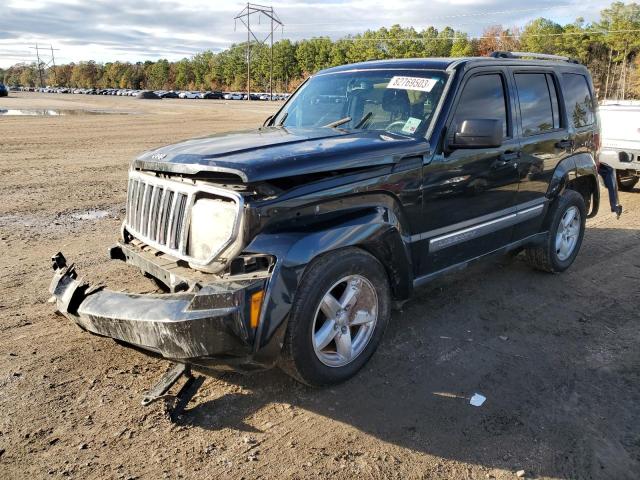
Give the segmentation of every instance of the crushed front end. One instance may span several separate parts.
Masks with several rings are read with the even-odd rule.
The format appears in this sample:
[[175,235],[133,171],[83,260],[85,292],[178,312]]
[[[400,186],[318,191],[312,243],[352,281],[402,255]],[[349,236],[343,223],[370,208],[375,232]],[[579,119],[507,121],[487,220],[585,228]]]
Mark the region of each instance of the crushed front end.
[[89,332],[114,339],[179,362],[223,370],[249,371],[269,367],[275,362],[274,356],[265,358],[257,354],[259,329],[266,294],[275,264],[274,257],[242,254],[245,235],[245,217],[243,196],[234,191],[183,178],[175,179],[160,175],[132,170],[129,177],[126,218],[123,225],[121,242],[110,249],[110,257],[135,267],[162,286],[164,293],[140,294],[111,291],[84,281],[60,253],[52,258],[54,275],[49,289],[55,300],[58,311]]

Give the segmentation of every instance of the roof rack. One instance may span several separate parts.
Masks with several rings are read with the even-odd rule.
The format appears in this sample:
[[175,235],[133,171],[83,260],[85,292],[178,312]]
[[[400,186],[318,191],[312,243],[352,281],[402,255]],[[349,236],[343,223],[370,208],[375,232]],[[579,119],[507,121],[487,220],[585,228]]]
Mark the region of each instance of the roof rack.
[[495,58],[508,58],[517,59],[528,58],[544,60],[551,60],[562,61],[579,64],[580,62],[576,60],[566,56],[555,55],[539,53],[529,52],[521,52],[499,51],[495,51],[488,56]]

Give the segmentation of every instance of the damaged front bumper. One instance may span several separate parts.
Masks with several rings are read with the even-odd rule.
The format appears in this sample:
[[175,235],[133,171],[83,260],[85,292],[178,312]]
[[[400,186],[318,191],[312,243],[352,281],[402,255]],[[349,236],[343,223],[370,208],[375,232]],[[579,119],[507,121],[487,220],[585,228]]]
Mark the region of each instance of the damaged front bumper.
[[49,289],[57,305],[58,311],[84,329],[95,334],[112,338],[176,361],[225,370],[254,370],[270,366],[254,361],[254,345],[256,337],[256,329],[251,327],[249,320],[252,294],[265,290],[268,277],[243,281],[192,285],[186,292],[159,294],[137,294],[109,291],[100,286],[92,286],[79,278],[73,265],[67,266],[65,257],[60,253],[53,257],[54,276]]

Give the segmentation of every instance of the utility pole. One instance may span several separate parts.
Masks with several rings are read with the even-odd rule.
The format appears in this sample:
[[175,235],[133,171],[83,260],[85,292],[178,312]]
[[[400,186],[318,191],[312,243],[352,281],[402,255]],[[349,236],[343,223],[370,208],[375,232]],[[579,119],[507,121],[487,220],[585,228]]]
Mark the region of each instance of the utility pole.
[[44,86],[44,68],[46,67],[53,66],[54,70],[54,79],[55,77],[55,63],[54,50],[60,50],[50,45],[51,57],[47,61],[41,60],[40,52],[41,48],[36,42],[35,47],[28,47],[36,51],[37,62],[37,66],[40,83],[40,87],[43,88]]
[[42,88],[44,87],[43,76],[42,65],[40,60],[38,43],[36,43],[35,47],[29,47],[36,50],[37,63],[38,75],[39,73],[40,87]]
[[[270,40],[270,77],[269,81],[270,87],[270,98],[273,99],[273,46],[274,28],[280,27],[284,27],[284,25],[275,12],[273,8],[248,2],[245,8],[239,14],[234,17],[234,21],[240,21],[247,29],[247,46],[246,50],[247,66],[247,100],[250,100],[251,84],[250,76],[251,72],[250,61],[251,63],[251,36],[259,44],[265,44],[267,40]],[[270,29],[268,35],[261,39],[257,37],[255,33],[251,28],[251,15],[257,16],[259,21],[260,15],[264,15],[270,19]]]
[[51,61],[53,69],[53,73],[54,79],[53,84],[57,86],[57,75],[55,61],[54,53],[54,49],[52,45],[50,45],[51,53]]

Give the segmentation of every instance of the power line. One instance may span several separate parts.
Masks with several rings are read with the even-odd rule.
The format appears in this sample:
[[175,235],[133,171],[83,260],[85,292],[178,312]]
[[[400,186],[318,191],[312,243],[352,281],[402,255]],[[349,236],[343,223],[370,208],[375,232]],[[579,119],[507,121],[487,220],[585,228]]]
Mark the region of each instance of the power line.
[[[518,13],[537,12],[573,7],[573,5],[567,4],[563,4],[544,8],[534,8],[518,9],[502,10],[483,12],[464,13],[452,15],[429,17],[429,21],[460,18],[477,17],[493,15],[497,15]],[[347,24],[353,25],[354,22],[350,21],[345,21],[343,22],[324,22],[302,23],[288,23],[288,26],[309,26],[324,25]]]
[[[474,36],[465,37],[465,34],[450,36],[426,37],[401,37],[397,38],[383,37],[366,37],[356,36],[344,37],[338,40],[351,41],[417,41],[431,41],[454,40],[463,38],[474,39],[516,38],[525,37],[555,37],[564,36],[587,35],[604,35],[622,33],[633,33],[640,32],[640,29],[624,29],[622,30],[603,30],[601,31],[587,30],[576,32],[547,33],[541,34],[536,34],[524,33],[503,35],[503,34],[494,35]],[[324,38],[328,39],[330,37],[314,37],[320,39]]]

